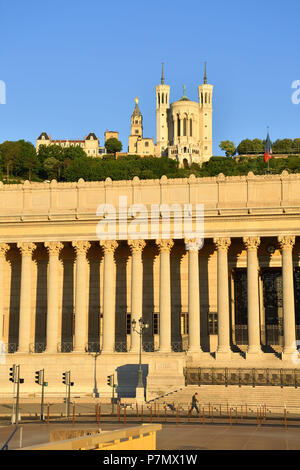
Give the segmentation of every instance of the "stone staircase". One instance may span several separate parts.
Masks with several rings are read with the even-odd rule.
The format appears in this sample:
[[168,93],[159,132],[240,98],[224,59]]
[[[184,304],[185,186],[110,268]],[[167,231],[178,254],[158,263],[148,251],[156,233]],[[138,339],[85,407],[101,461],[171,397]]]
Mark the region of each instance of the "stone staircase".
[[271,411],[281,413],[285,407],[289,413],[300,413],[300,390],[292,387],[282,387],[258,386],[254,387],[248,386],[235,386],[207,385],[197,386],[190,385],[171,392],[148,402],[149,405],[153,404],[170,405],[174,403],[175,407],[180,406],[186,408],[191,404],[193,393],[198,392],[198,400],[201,407],[215,406],[216,408],[221,405],[225,407],[229,406],[233,408],[247,405],[249,407],[255,409],[260,406],[265,406]]

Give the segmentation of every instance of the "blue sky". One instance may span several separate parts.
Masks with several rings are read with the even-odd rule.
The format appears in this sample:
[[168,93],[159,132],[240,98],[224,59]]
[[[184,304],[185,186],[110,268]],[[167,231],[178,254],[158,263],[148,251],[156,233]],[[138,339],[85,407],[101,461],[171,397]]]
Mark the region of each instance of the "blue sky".
[[5,105],[0,105],[0,141],[23,139],[33,142],[43,130],[55,138],[81,138],[93,130],[98,135],[103,145],[105,129],[119,131],[124,150],[127,150],[131,116],[136,95],[140,100],[139,104],[144,120],[144,136],[156,138],[155,107],[155,85],[160,82],[161,62],[165,62],[165,82],[171,86],[171,102],[182,96],[182,85],[186,85],[186,94],[190,99],[197,100],[197,86],[203,81],[204,61],[208,61],[208,80],[214,87],[213,139],[215,156],[222,154],[218,146],[221,140],[232,140],[237,144],[244,138],[266,138],[266,126],[270,126],[271,139],[300,137],[300,105],[292,104],[292,82],[300,79],[300,41],[299,26],[300,0],[203,1],[153,0],[148,2],[134,0],[109,2],[100,0],[43,0],[0,0],[0,79],[6,83],[7,95]]

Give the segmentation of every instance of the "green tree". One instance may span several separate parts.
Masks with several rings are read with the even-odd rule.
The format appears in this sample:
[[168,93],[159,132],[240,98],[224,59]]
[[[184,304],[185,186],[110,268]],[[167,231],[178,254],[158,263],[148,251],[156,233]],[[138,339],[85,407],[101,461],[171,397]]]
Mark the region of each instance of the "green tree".
[[110,138],[105,142],[105,146],[107,153],[111,153],[115,155],[116,153],[121,151],[122,149],[122,144],[118,139],[114,138]]
[[253,152],[253,142],[249,139],[245,139],[241,141],[237,148],[237,151],[239,155],[245,155],[252,154]]
[[29,142],[25,142],[23,139],[17,142],[20,148],[20,152],[14,166],[15,166],[15,171],[16,175],[27,177],[30,181],[33,173],[38,173],[40,165],[36,152],[36,150],[33,144]]
[[228,140],[226,141],[221,141],[220,145],[218,146],[222,149],[221,150],[225,151],[226,158],[227,157],[233,157],[236,153],[236,147],[234,143],[234,142]]
[[292,154],[294,149],[294,143],[292,139],[278,139],[273,143],[272,147],[272,150],[274,154]]
[[54,179],[58,177],[58,172],[60,165],[60,161],[53,157],[47,157],[43,163],[43,168],[45,171],[48,179]]
[[295,140],[294,138],[293,145],[293,152],[295,153],[299,153],[300,155],[300,138],[296,138]]
[[265,146],[262,140],[257,138],[252,141],[253,149],[253,153],[258,154],[263,154],[264,152],[264,148]]
[[5,142],[1,144],[1,154],[4,166],[5,166],[6,172],[6,180],[9,181],[10,175],[13,171],[14,164],[16,163],[20,155],[20,146],[18,142],[9,141],[5,141]]

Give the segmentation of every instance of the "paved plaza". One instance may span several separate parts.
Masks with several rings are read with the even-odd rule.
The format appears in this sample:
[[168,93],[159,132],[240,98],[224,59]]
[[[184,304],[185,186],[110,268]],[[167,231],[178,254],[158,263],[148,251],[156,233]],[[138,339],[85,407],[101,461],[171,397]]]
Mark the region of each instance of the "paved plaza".
[[[195,420],[189,423],[162,423],[162,430],[157,435],[157,450],[239,450],[300,450],[300,423],[293,422],[286,428],[278,423],[262,425],[258,427],[253,423],[248,425],[219,423],[208,423],[204,425]],[[49,431],[56,429],[92,429],[96,431],[100,428],[93,422],[83,418],[82,423],[71,424],[67,423],[53,423],[49,424],[29,423],[22,424],[23,430],[23,447],[49,441]],[[109,421],[100,423],[101,430],[115,430],[138,425],[137,419],[126,423]],[[0,428],[0,441],[1,447],[13,430],[15,426],[2,424]],[[20,448],[20,438],[17,432],[9,446],[11,450]]]

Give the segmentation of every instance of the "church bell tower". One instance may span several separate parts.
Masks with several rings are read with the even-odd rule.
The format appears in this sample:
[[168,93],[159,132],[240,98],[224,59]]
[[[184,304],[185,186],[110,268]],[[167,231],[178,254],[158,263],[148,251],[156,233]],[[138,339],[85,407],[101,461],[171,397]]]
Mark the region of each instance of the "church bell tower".
[[157,129],[156,148],[157,156],[161,156],[167,147],[169,139],[168,132],[168,125],[167,114],[170,107],[169,103],[170,91],[170,86],[165,84],[164,73],[164,63],[162,63],[162,70],[161,83],[155,87],[156,91],[156,119]]
[[212,111],[213,85],[207,84],[207,74],[206,61],[205,64],[204,83],[198,87],[199,98],[200,116],[199,122],[200,126],[199,133],[202,144],[202,155],[207,161],[212,155]]

